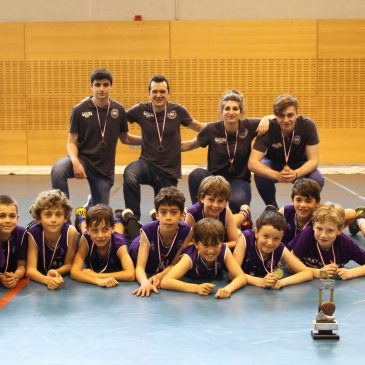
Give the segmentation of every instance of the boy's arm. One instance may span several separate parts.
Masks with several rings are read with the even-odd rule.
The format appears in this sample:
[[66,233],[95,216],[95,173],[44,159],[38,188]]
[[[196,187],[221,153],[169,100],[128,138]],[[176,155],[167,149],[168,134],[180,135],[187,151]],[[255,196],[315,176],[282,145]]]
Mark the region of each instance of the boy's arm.
[[208,295],[215,286],[214,284],[206,283],[202,284],[198,284],[188,283],[178,280],[182,277],[188,272],[192,265],[191,260],[188,256],[184,254],[181,258],[179,262],[168,272],[162,280],[161,284],[161,288],[171,290],[179,291],[183,292],[196,293],[202,295]]
[[229,241],[225,242],[227,246],[231,249],[232,249],[236,246],[237,240],[239,233],[234,216],[231,210],[227,207],[226,212],[226,217],[225,228],[228,240]]
[[229,277],[233,279],[229,284],[222,288],[218,290],[215,296],[217,298],[226,298],[230,297],[231,293],[241,288],[247,284],[247,279],[243,271],[238,263],[233,256],[233,255],[229,249],[227,249],[225,255],[224,262],[228,272]]
[[120,141],[124,144],[131,145],[141,145],[142,141],[142,137],[138,135],[131,134],[128,132],[124,132],[126,133],[120,133],[119,137]]
[[79,160],[78,157],[78,145],[77,147],[78,134],[76,133],[68,133],[67,143],[66,147],[68,155],[71,161],[72,162],[74,175],[76,179],[82,179],[87,177],[86,173],[83,166]]
[[44,275],[37,269],[38,257],[38,250],[35,242],[32,236],[28,234],[28,243],[27,264],[26,273],[28,277],[32,280],[40,283],[46,285],[50,289],[56,289],[63,284],[63,278],[58,274],[52,275],[54,271],[50,270],[50,275]]
[[67,233],[68,237],[68,242],[69,242],[65,258],[64,264],[56,270],[59,274],[63,276],[69,274],[70,272],[74,257],[76,252],[77,244],[77,235],[78,233],[74,226],[70,226]]
[[123,269],[122,271],[103,273],[99,273],[95,272],[94,276],[98,278],[108,278],[112,277],[117,280],[120,281],[134,281],[135,279],[135,271],[134,267],[133,262],[128,252],[128,249],[126,245],[124,245],[119,248],[117,255],[120,260]]
[[342,280],[347,280],[363,276],[365,276],[365,265],[362,265],[357,267],[351,268],[339,268],[337,271],[337,273]]
[[312,271],[307,267],[292,253],[285,247],[282,257],[286,263],[288,268],[290,272],[294,272],[294,274],[285,278],[281,279],[277,281],[277,285],[275,285],[274,289],[279,289],[279,288],[312,280],[313,276]]
[[92,275],[88,274],[87,270],[83,270],[84,262],[88,252],[88,246],[86,240],[84,236],[81,236],[79,247],[74,258],[71,270],[71,278],[74,280],[100,286],[111,287],[118,285],[118,282],[113,278],[99,278]]
[[182,141],[181,144],[181,151],[184,152],[193,150],[199,147],[201,147],[200,146],[196,137],[194,139],[186,141]]

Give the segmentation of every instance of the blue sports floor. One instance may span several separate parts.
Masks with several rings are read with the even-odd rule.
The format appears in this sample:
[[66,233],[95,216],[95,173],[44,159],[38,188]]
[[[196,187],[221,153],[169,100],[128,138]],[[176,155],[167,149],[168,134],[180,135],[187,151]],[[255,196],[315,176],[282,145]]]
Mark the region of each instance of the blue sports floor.
[[[131,293],[137,283],[120,283],[119,287],[108,289],[75,282],[67,276],[65,285],[59,291],[49,291],[45,286],[31,282],[23,287],[0,311],[0,364],[32,365],[53,364],[207,364],[277,364],[285,363],[340,364],[363,364],[365,356],[365,278],[355,279],[347,282],[337,281],[335,290],[336,318],[339,323],[340,341],[313,341],[310,334],[311,323],[317,313],[318,281],[311,282],[274,291],[253,287],[246,287],[235,293],[227,300],[216,300],[213,296],[203,297],[197,295],[165,291],[147,298],[135,298]],[[365,205],[364,175],[327,175],[321,201],[331,200],[347,207]],[[29,222],[28,209],[37,192],[50,188],[49,176],[0,176],[2,192],[15,196],[20,206],[20,225]],[[75,207],[83,203],[86,197],[87,183],[72,181],[71,186],[71,199]],[[117,176],[112,195],[113,208],[123,207],[121,176]],[[143,191],[142,219],[147,220],[149,210],[152,206],[152,189],[145,187]],[[264,207],[253,184],[252,214],[255,220]],[[291,185],[278,185],[278,198],[280,205],[289,203]],[[0,288],[0,306],[4,304],[8,291]],[[179,184],[179,188],[187,195],[187,185],[185,177]],[[365,241],[360,234],[354,238],[362,246]],[[217,282],[217,286],[223,286],[225,282]]]

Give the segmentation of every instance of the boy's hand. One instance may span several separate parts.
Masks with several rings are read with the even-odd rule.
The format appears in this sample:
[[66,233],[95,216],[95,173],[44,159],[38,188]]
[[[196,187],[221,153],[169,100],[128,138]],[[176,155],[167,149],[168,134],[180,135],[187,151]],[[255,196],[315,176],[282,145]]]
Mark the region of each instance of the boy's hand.
[[114,287],[118,285],[119,285],[119,283],[115,278],[111,277],[109,278],[101,278],[97,280],[97,285],[99,286],[106,287],[111,288],[109,287]]
[[342,280],[349,280],[353,278],[353,277],[352,273],[350,269],[343,268],[339,268],[337,271],[337,273]]
[[327,265],[326,265],[320,270],[325,270],[328,276],[328,278],[332,278],[336,275],[338,268],[338,266],[336,264],[332,263]]
[[263,283],[265,288],[273,288],[277,282],[278,280],[278,279],[277,275],[273,273],[268,273],[263,279]]
[[3,286],[9,289],[14,288],[17,284],[19,280],[18,279],[14,274],[15,273],[9,272],[5,272],[3,275],[2,280]]
[[209,295],[211,291],[215,288],[216,285],[211,283],[202,283],[204,284],[197,285],[197,288],[196,293],[203,296]]
[[161,280],[161,276],[158,274],[155,275],[149,278],[149,280],[151,284],[155,289],[156,287],[156,290],[160,288]]
[[159,293],[158,289],[148,280],[147,280],[143,282],[139,288],[134,290],[132,293],[133,295],[145,297],[143,296],[149,296],[151,291],[152,291],[157,294]]
[[225,287],[224,288],[220,288],[215,295],[215,298],[220,299],[225,299],[230,297],[231,295],[231,291]]

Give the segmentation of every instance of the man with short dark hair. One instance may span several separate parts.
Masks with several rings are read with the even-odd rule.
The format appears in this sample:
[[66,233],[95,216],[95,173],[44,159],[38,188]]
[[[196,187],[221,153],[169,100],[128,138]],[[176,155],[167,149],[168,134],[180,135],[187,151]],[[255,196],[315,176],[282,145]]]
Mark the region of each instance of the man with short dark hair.
[[139,160],[128,165],[125,170],[123,187],[125,203],[126,207],[132,210],[137,218],[140,219],[140,204],[141,196],[140,185],[149,185],[153,187],[155,197],[162,187],[177,186],[177,179],[181,177],[181,143],[180,124],[199,132],[205,124],[200,123],[194,120],[189,113],[186,108],[178,104],[169,102],[169,83],[165,76],[159,75],[154,75],[149,83],[149,102],[136,104],[127,111],[127,118],[129,122],[139,124],[142,131],[142,148]]
[[100,203],[109,204],[110,191],[114,183],[115,157],[118,138],[125,144],[140,144],[141,138],[128,133],[128,128],[125,110],[121,104],[110,98],[113,80],[110,72],[105,69],[95,69],[92,73],[90,78],[91,88],[93,96],[86,98],[74,107],[71,113],[70,124],[67,142],[67,156],[58,161],[53,165],[51,173],[52,188],[60,189],[69,197],[68,178],[87,179],[90,187],[91,197],[88,207]]
[[277,182],[288,183],[293,183],[297,178],[304,177],[316,180],[322,189],[324,182],[323,176],[317,168],[319,159],[319,139],[315,123],[310,119],[304,116],[298,114],[298,103],[296,98],[290,95],[285,94],[277,97],[273,107],[275,118],[270,124],[268,133],[262,136],[257,137],[251,153],[248,165],[250,170],[255,174],[255,182],[259,193],[266,205],[271,205],[278,206],[276,199],[276,190],[275,185]]

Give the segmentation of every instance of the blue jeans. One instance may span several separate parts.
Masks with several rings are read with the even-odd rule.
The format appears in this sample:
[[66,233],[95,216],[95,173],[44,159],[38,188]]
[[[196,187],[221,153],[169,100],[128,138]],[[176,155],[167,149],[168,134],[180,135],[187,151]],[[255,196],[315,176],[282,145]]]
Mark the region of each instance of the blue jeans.
[[148,185],[153,187],[155,197],[162,187],[177,186],[177,179],[161,176],[149,163],[141,159],[140,160],[130,163],[126,168],[124,172],[123,185],[123,191],[126,207],[132,210],[137,219],[140,219],[141,215],[140,207],[141,197],[141,189],[140,185]]
[[[90,189],[91,197],[88,208],[94,205],[101,203],[109,205],[110,197],[110,192],[112,187],[114,183],[114,176],[107,178],[96,173],[87,168],[85,165],[83,165],[86,173]],[[52,188],[59,189],[66,194],[69,199],[69,194],[68,181],[66,181],[70,178],[74,178],[73,168],[72,163],[69,157],[64,157],[56,162],[52,167],[51,174]]]
[[[264,177],[259,176],[255,174],[255,181],[257,189],[261,197],[266,205],[271,205],[278,206],[276,199],[276,189],[275,185],[278,181],[268,179]],[[315,168],[311,173],[307,175],[302,177],[308,178],[316,181],[319,185],[322,191],[324,184],[324,180],[323,176],[319,170]],[[277,171],[281,171],[285,164],[281,163],[274,162],[268,159],[264,158],[261,162],[273,170]],[[296,169],[302,166],[305,162],[294,164],[289,165],[292,169]]]
[[[231,198],[229,202],[229,206],[234,214],[240,212],[240,205],[245,204],[250,205],[251,197],[251,188],[250,183],[242,179],[232,179],[228,178],[232,191]],[[197,168],[190,173],[188,179],[189,190],[192,204],[195,204],[198,200],[198,190],[201,182],[204,178],[208,176],[212,176],[213,174],[207,170],[202,168]]]

